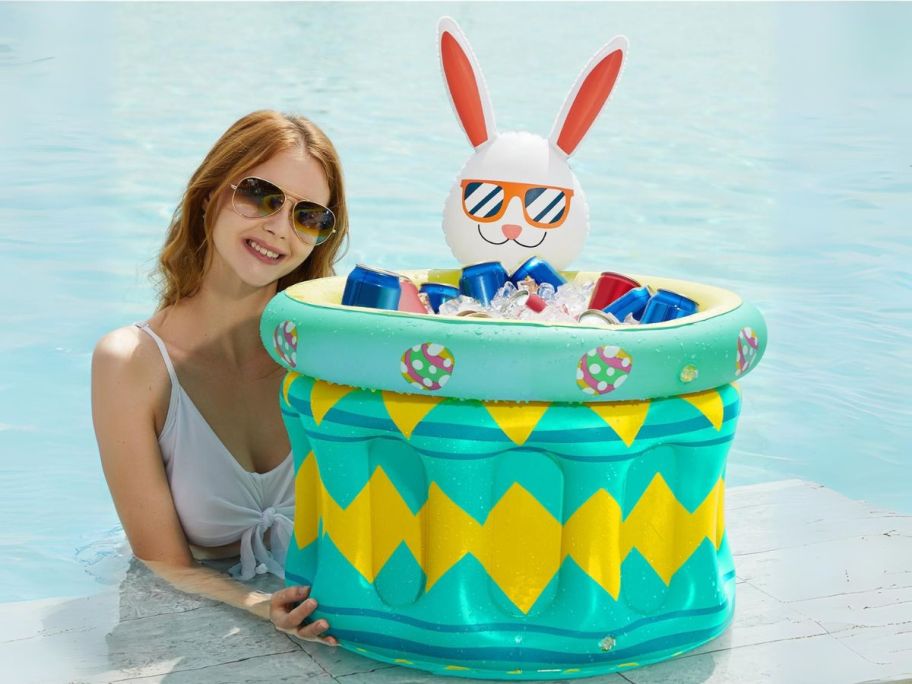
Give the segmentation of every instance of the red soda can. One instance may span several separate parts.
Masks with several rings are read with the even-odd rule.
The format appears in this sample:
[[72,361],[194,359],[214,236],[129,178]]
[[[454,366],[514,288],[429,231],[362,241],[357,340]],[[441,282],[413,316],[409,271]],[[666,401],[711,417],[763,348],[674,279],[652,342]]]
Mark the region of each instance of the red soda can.
[[547,302],[542,298],[536,294],[532,294],[528,291],[524,290],[518,290],[509,300],[523,306],[537,313],[541,313],[547,306]]
[[609,272],[603,272],[597,281],[589,302],[588,308],[602,310],[632,289],[640,287],[640,283],[632,279],[617,273]]
[[398,310],[401,311],[428,314],[429,312],[427,308],[419,297],[419,291],[415,284],[408,278],[404,277],[400,277],[399,281],[400,285],[400,296]]

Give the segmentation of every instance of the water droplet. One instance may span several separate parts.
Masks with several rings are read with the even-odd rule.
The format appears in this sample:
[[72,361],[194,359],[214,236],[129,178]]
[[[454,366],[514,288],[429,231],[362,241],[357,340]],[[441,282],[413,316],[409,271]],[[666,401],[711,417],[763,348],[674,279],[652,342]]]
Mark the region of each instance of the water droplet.
[[697,367],[692,364],[688,364],[681,369],[680,374],[680,380],[685,383],[689,383],[696,379],[697,379],[699,373]]

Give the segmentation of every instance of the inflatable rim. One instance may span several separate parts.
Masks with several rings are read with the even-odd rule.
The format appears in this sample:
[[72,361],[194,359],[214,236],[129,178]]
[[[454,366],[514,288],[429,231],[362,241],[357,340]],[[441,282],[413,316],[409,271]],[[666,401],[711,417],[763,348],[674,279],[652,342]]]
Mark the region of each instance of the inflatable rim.
[[[587,403],[645,400],[707,390],[738,380],[755,367],[763,354],[767,340],[765,321],[759,311],[730,291],[702,283],[648,275],[626,274],[644,284],[677,292],[698,301],[700,312],[686,318],[650,325],[596,327],[576,324],[427,315],[340,305],[346,277],[336,276],[299,283],[276,295],[263,312],[260,331],[263,343],[275,360],[285,368],[337,384],[409,394],[494,401]],[[419,282],[457,283],[460,269],[400,271],[403,275]],[[568,280],[595,281],[599,272],[562,272]],[[613,387],[605,372],[625,378]],[[422,370],[440,370],[438,377],[422,377]]]

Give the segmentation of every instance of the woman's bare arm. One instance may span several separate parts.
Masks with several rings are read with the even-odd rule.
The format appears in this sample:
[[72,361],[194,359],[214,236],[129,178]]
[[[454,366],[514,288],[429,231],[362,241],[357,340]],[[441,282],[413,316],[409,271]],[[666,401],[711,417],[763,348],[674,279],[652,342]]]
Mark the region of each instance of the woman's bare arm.
[[313,612],[317,602],[310,598],[296,608],[292,604],[307,597],[310,588],[291,587],[271,595],[249,590],[246,586],[195,562],[174,505],[155,431],[154,408],[160,397],[170,392],[170,383],[154,342],[142,340],[140,329],[127,327],[112,331],[97,343],[92,360],[92,405],[93,421],[104,473],[118,514],[135,555],[157,574],[180,590],[217,600],[273,621],[277,628],[300,637],[335,644],[333,637],[318,637],[328,626],[323,619],[300,628],[302,621]]

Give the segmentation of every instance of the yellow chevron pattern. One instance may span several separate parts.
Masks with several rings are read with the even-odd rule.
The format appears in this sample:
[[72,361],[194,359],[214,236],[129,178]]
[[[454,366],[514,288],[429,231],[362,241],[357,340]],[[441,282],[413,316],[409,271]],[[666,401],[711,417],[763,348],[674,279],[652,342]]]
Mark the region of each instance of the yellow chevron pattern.
[[609,425],[628,447],[632,444],[645,421],[650,405],[650,401],[642,401],[636,402],[597,403],[591,403],[587,406],[597,415]]
[[691,394],[680,395],[679,398],[689,403],[693,406],[708,419],[716,431],[720,431],[722,426],[724,410],[724,404],[720,393],[716,390],[710,390]]
[[550,407],[550,403],[544,402],[508,403],[483,402],[484,407],[501,430],[507,436],[517,445],[523,445],[537,426],[546,411]]
[[315,422],[318,425],[333,406],[345,396],[356,389],[345,385],[338,385],[318,380],[313,383],[310,400],[312,414]]
[[288,372],[283,380],[282,389],[282,395],[286,403],[290,403],[289,398],[289,392],[291,387],[294,382],[300,375],[299,373],[291,371],[292,372]]
[[[483,406],[504,434],[517,445],[523,445],[531,436],[550,405],[546,402],[509,403],[505,402],[482,402]],[[429,413],[447,398],[382,391],[382,400],[390,418],[406,439],[410,438],[414,430]],[[598,402],[586,404],[591,410],[609,425],[628,447],[633,443],[645,421],[650,407],[650,401],[630,401],[626,402]],[[316,380],[311,390],[310,403],[314,420],[318,425],[334,405],[356,388]],[[721,430],[725,404],[717,388],[697,393],[681,395],[676,398],[689,403],[705,416],[717,431]],[[287,375],[283,385],[283,394],[288,402],[288,390],[299,374],[292,372]]]
[[416,514],[411,511],[382,468],[377,468],[364,488],[345,509],[337,504],[323,486],[312,451],[300,466],[296,478],[295,542],[301,549],[317,539],[318,518],[322,518],[323,529],[346,559],[369,581],[373,581],[398,546],[404,542],[426,575],[426,591],[464,556],[471,553],[520,610],[527,613],[568,555],[616,600],[619,596],[621,563],[635,547],[666,584],[706,538],[718,549],[724,532],[724,482],[721,478],[692,514],[677,499],[661,475],[657,473],[631,512],[622,521],[620,504],[602,488],[595,491],[562,526],[521,484],[514,483],[490,512],[484,523],[480,523],[455,503],[435,483],[431,483],[426,502]]
[[445,400],[445,397],[405,394],[401,394],[383,390],[382,395],[384,404],[391,419],[406,439],[409,439],[416,426],[440,403]]

